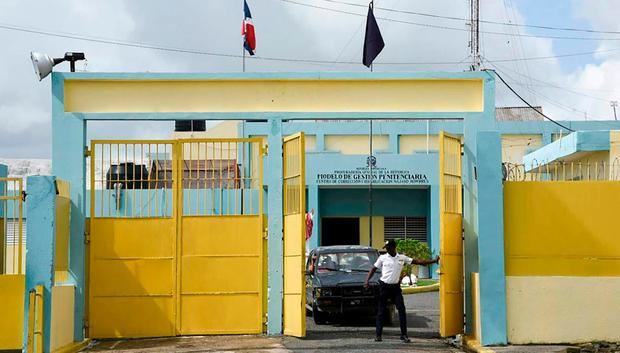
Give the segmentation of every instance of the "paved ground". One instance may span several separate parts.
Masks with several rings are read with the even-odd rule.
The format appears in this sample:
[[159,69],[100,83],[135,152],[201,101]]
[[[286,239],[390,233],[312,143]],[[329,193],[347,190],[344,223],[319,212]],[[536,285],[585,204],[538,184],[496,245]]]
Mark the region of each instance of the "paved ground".
[[439,337],[439,307],[438,292],[405,295],[405,302],[408,313],[407,317],[409,330],[409,336],[413,342],[409,344],[404,344],[399,341],[400,332],[397,319],[391,327],[386,327],[384,331],[384,342],[374,342],[375,332],[374,318],[349,320],[341,324],[315,325],[310,315],[307,321],[307,338],[301,339],[287,337],[283,338],[284,346],[294,352],[310,353],[315,352],[340,352],[344,353],[385,352],[398,352],[402,351],[417,352],[463,352],[449,345]]
[[283,347],[281,338],[269,338],[262,336],[194,336],[190,337],[183,337],[150,339],[107,341],[97,342],[84,352],[130,353],[188,353],[211,352],[257,353],[284,353],[291,352]]
[[233,352],[238,353],[331,352],[345,353],[350,352],[360,353],[369,352],[398,352],[402,351],[417,352],[463,352],[448,345],[438,334],[438,292],[432,292],[404,296],[408,310],[408,319],[409,335],[413,342],[405,345],[399,341],[399,330],[397,321],[391,326],[385,328],[384,341],[380,343],[374,342],[374,318],[349,320],[339,324],[315,325],[310,315],[307,320],[307,337],[303,339],[289,338],[270,338],[262,336],[210,336],[108,341],[96,342],[85,352],[135,353],[164,353]]

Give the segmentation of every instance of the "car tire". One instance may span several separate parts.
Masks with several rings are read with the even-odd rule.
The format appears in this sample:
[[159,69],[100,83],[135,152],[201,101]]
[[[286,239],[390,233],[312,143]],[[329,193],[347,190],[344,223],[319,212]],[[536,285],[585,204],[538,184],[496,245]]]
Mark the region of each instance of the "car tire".
[[316,306],[317,305],[313,305],[312,315],[313,317],[314,323],[318,325],[326,324],[327,322],[327,314],[320,312]]

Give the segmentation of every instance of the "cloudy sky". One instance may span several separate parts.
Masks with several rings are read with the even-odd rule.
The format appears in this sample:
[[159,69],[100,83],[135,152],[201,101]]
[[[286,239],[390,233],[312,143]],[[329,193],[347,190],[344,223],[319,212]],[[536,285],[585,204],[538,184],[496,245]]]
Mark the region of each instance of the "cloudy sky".
[[[0,5],[0,42],[3,47],[0,57],[0,158],[50,158],[50,79],[37,82],[29,58],[29,52],[34,50],[60,57],[66,51],[85,51],[88,59],[87,65],[78,65],[78,70],[110,72],[241,72],[241,38],[242,0],[55,0],[1,0]],[[533,104],[542,105],[549,115],[559,120],[614,119],[609,100],[620,100],[620,11],[614,0],[481,0],[481,19],[495,22],[593,30],[598,32],[546,30],[525,26],[510,26],[487,23],[481,25],[482,54],[487,61],[484,66],[498,70],[511,85]],[[247,62],[247,71],[364,71],[362,64],[346,64],[361,61],[366,8],[336,3],[367,5],[365,0],[285,0],[249,0],[257,30],[259,57],[332,62],[324,63],[254,59]],[[464,71],[469,64],[468,27],[462,19],[469,16],[468,0],[375,0],[376,14],[387,46],[376,62],[375,71]],[[163,138],[169,135],[172,123],[140,123],[140,127],[107,123],[91,125],[88,136],[99,138]],[[187,49],[203,54],[194,54],[139,48],[32,33],[32,30],[50,34],[75,36],[160,47]],[[518,105],[518,101],[498,84],[497,105]],[[430,14],[456,18],[449,19],[415,15],[401,11]],[[205,53],[225,54],[233,57],[205,55]],[[68,70],[65,63],[56,69]]]

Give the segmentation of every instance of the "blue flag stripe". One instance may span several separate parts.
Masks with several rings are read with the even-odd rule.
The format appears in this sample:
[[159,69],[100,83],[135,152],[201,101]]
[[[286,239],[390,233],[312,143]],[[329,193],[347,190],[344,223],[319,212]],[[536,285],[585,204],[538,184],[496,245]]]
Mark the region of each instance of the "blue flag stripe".
[[246,0],[244,0],[244,12],[245,18],[250,18],[251,20],[252,16],[249,7]]

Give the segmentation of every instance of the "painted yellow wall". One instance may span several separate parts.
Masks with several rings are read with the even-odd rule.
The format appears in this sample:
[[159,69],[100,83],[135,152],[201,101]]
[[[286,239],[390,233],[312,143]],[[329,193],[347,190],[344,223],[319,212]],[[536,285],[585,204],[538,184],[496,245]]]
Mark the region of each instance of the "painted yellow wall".
[[[411,154],[415,152],[427,152],[427,135],[399,135],[399,154]],[[439,149],[439,143],[437,135],[428,135],[428,150],[431,152],[437,152]]]
[[483,81],[479,79],[431,79],[371,80],[294,79],[214,80],[65,80],[65,110],[69,112],[262,112],[270,111],[289,112],[451,112],[483,112]]
[[523,163],[523,156],[528,153],[542,146],[542,135],[502,135],[502,161],[518,164]]
[[[370,147],[368,135],[326,135],[324,138],[326,150],[340,153],[346,155],[367,155]],[[373,135],[373,151],[384,151],[389,149],[389,135]]]
[[1,310],[0,319],[0,350],[17,350],[22,348],[24,308],[25,275],[0,275],[0,299],[2,304],[0,306]]
[[56,286],[52,287],[51,329],[50,338],[50,350],[53,352],[59,349],[67,346],[73,344],[74,322],[74,303],[75,291],[73,286],[70,286]]
[[570,277],[508,276],[506,280],[507,304],[507,319],[508,341],[513,344],[542,343],[570,343],[592,341],[604,341],[617,342],[620,338],[620,316],[617,311],[620,306],[620,277]]
[[[372,247],[379,250],[383,247],[384,243],[384,217],[380,216],[373,216],[373,242]],[[359,221],[360,231],[360,245],[368,245],[370,237],[369,234],[369,217],[360,217],[360,223]]]
[[615,309],[620,307],[620,246],[617,229],[617,201],[620,197],[620,182],[506,182],[504,186],[504,224],[508,335],[509,343],[557,343],[599,340],[620,341],[620,317]]
[[620,200],[620,183],[614,182],[506,182],[504,186],[504,215],[506,274],[510,276],[620,276],[620,241],[618,241],[617,212],[617,200]]

